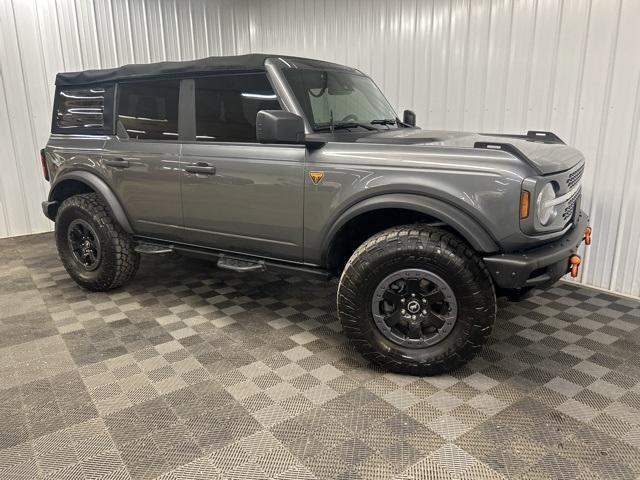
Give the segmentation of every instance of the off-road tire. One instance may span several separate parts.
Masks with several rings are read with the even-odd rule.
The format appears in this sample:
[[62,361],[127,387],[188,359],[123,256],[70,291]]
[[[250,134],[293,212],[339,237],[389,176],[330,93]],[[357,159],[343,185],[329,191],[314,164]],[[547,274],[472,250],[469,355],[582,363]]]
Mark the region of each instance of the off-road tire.
[[[134,276],[139,266],[140,256],[135,250],[135,245],[131,237],[113,219],[98,195],[93,193],[72,196],[63,201],[58,210],[55,223],[55,232],[56,242],[60,258],[65,268],[74,281],[84,288],[94,291],[107,291],[123,285]],[[91,271],[84,270],[74,257],[68,244],[67,235],[70,224],[76,219],[82,219],[92,227],[97,235],[101,250],[101,257],[97,268]]]
[[[393,372],[417,375],[434,375],[447,372],[470,361],[488,340],[496,314],[496,296],[492,280],[482,261],[472,248],[460,238],[444,230],[419,224],[391,228],[375,235],[362,244],[350,258],[341,276],[337,296],[338,313],[345,333],[365,359]],[[458,311],[456,322],[450,333],[437,344],[423,348],[410,348],[394,342],[381,333],[372,316],[371,302],[374,289],[387,276],[400,269],[426,269],[434,273],[447,282],[455,294]]]

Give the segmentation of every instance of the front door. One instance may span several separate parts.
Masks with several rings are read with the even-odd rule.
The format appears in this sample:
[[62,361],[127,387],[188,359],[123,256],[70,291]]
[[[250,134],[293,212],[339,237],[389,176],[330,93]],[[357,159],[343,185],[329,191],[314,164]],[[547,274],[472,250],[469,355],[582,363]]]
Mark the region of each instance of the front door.
[[179,157],[181,145],[178,141],[178,112],[179,80],[146,80],[145,81],[122,83],[118,85],[117,94],[118,113],[117,122],[117,136],[107,140],[102,157],[102,164],[114,191],[124,207],[135,232],[140,235],[172,241],[181,241],[183,236],[182,214],[180,200],[180,180]]
[[264,145],[256,142],[255,125],[256,114],[260,110],[281,108],[264,73],[258,73],[202,77],[194,80],[195,118],[195,141],[183,143],[181,161],[182,174],[181,181],[183,214],[185,233],[188,242],[225,251],[302,262],[303,203],[305,147],[300,145]]

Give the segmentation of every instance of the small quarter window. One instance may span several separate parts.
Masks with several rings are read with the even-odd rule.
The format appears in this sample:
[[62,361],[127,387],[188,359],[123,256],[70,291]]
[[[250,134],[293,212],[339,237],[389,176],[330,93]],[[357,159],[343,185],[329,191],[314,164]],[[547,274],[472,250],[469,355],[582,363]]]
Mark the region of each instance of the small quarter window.
[[178,114],[179,80],[158,80],[127,83],[121,83],[118,87],[118,131],[126,131],[129,137],[135,139],[178,140]]
[[54,110],[53,133],[107,133],[111,131],[111,122],[109,113],[113,91],[113,85],[108,86],[66,87],[59,87],[56,96],[56,104]]
[[256,142],[256,118],[258,110],[280,110],[281,108],[276,96],[265,74],[246,74],[222,75],[195,79],[196,140],[201,141],[242,142]]

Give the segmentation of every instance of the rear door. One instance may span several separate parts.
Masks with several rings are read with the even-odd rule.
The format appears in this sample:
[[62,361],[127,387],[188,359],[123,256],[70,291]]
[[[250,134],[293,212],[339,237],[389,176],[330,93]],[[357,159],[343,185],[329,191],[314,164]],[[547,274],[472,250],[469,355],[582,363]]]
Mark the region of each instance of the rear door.
[[303,189],[305,147],[300,145],[267,145],[257,143],[255,129],[256,113],[264,109],[281,109],[264,72],[199,77],[192,81],[192,96],[195,107],[192,111],[194,126],[192,141],[183,143],[181,158],[182,172],[181,176],[183,216],[187,240],[191,243],[226,251],[294,261],[302,261]]
[[181,240],[183,236],[182,216],[180,200],[180,179],[179,158],[181,146],[178,137],[178,104],[180,79],[152,79],[141,81],[120,83],[117,88],[116,97],[117,110],[116,125],[117,136],[109,138],[104,147],[103,165],[113,189],[123,205],[136,233],[145,236],[167,240]]

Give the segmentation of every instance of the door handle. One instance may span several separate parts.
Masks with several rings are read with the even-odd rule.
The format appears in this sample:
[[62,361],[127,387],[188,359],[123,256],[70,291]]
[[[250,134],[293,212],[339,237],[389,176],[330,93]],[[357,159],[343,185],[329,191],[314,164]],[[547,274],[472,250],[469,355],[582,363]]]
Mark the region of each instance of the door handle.
[[116,158],[112,159],[105,159],[103,162],[105,166],[108,166],[118,168],[127,168],[130,166],[129,161],[122,158]]
[[189,173],[201,174],[210,175],[214,175],[216,171],[215,167],[207,163],[201,162],[185,166],[185,171]]

